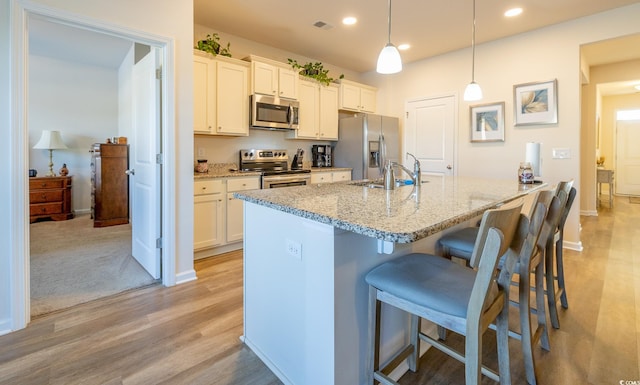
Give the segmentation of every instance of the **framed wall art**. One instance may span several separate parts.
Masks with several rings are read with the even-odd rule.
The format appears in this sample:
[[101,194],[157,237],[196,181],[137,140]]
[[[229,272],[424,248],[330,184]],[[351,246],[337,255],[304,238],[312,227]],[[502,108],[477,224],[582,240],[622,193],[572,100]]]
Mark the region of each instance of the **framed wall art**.
[[505,141],[504,114],[505,102],[494,103],[470,106],[471,138],[471,142],[490,142]]
[[555,79],[550,81],[521,84],[514,86],[514,121],[515,126],[558,124],[557,80]]

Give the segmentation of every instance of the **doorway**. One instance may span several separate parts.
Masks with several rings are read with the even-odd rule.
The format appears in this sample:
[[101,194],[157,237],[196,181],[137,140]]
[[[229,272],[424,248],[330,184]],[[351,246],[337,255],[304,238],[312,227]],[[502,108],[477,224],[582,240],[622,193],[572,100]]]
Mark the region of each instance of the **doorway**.
[[[120,234],[113,242],[122,242],[122,233],[127,235],[129,245],[137,243],[138,251],[133,253],[134,263],[139,263],[141,272],[147,274],[144,270],[148,270],[153,282],[161,276],[161,250],[156,240],[161,238],[161,189],[162,169],[157,160],[162,151],[162,130],[160,113],[162,104],[160,83],[162,68],[160,64],[165,54],[161,45],[131,36],[94,30],[91,26],[28,12],[29,40],[38,23],[44,21],[52,26],[72,30],[73,37],[60,38],[49,46],[57,47],[57,51],[64,52],[69,43],[77,45],[84,35],[94,40],[102,38],[112,41],[120,40],[126,42],[130,52],[125,56],[131,59],[131,65],[121,65],[117,72],[117,95],[122,101],[116,102],[118,135],[130,138],[130,166],[138,167],[137,172],[131,169],[130,179],[131,225],[128,229],[118,229]],[[113,132],[101,131],[98,122],[105,117],[95,114],[80,127],[81,133],[69,134],[71,152],[78,152],[83,154],[73,154],[72,159],[80,159],[74,168],[78,176],[85,174],[85,178],[79,177],[73,182],[77,187],[76,198],[86,199],[83,205],[80,201],[80,217],[88,215],[87,203],[88,199],[89,163],[87,159],[87,143],[103,143],[105,137],[111,138]],[[61,95],[74,93],[79,85],[77,71],[67,85],[71,90],[58,88],[58,99],[65,99]],[[78,100],[74,105],[76,117],[88,112],[85,104]],[[39,119],[33,119],[29,102],[25,107],[25,116],[29,116],[27,130]],[[26,274],[27,284],[38,277],[29,275],[30,252],[26,252]],[[38,79],[25,71],[25,82],[31,90]],[[73,237],[68,241],[92,249],[92,245],[84,243],[87,239]],[[146,54],[137,55],[132,52],[139,46],[147,46]],[[98,51],[109,51],[104,44],[95,44]],[[75,46],[75,51],[87,51],[87,45]],[[25,56],[25,68],[29,68],[31,54]],[[95,124],[88,123],[93,118],[98,129],[92,133],[88,133]],[[131,262],[127,261],[121,265],[120,273],[125,272],[124,265],[131,267]],[[101,75],[109,71],[102,71],[95,66],[90,69]],[[94,95],[87,96],[97,99],[100,105],[100,97],[94,88]],[[26,296],[27,310],[30,296],[27,291]],[[57,87],[45,87],[54,92]],[[142,285],[148,284],[148,280],[142,279]],[[69,131],[71,123],[63,126]],[[113,79],[107,76],[106,83]],[[142,193],[151,190],[151,195]],[[73,58],[73,53],[66,52]],[[47,37],[55,36],[55,32]],[[145,188],[135,188],[141,185]]]
[[615,168],[616,172],[615,185],[615,190],[617,195],[640,196],[640,150],[637,144],[640,143],[640,110],[617,111],[616,128],[615,136],[616,140]]
[[406,106],[405,133],[405,140],[404,147],[406,151],[413,154],[421,163],[423,173],[440,176],[457,174],[454,167],[455,131],[456,96],[450,96],[418,99],[408,101]]

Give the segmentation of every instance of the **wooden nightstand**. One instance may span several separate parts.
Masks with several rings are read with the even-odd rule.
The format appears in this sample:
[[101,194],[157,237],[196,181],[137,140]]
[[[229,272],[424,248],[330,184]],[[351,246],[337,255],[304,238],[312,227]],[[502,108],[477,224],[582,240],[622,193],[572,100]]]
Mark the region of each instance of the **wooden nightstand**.
[[41,218],[47,218],[58,221],[72,219],[74,215],[71,210],[71,200],[72,176],[61,176],[59,177],[29,177],[30,218],[30,222],[32,223]]

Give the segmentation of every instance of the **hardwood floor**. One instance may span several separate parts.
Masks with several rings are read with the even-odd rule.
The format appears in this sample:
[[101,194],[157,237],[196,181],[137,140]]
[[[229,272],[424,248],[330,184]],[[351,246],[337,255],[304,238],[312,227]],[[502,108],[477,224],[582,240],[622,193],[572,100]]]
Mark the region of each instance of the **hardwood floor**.
[[[26,329],[0,337],[0,384],[241,384],[268,385],[281,383],[253,353],[238,340],[242,330],[242,257],[240,251],[212,258],[196,261],[199,280],[170,288],[156,285],[88,303],[35,319]],[[581,217],[583,252],[565,251],[565,266],[570,309],[560,311],[561,329],[550,331],[551,352],[535,349],[540,384],[618,384],[622,381],[639,381],[640,307],[640,204],[630,204],[628,198],[617,198],[613,210],[603,203],[598,217]],[[423,356],[419,373],[407,373],[401,380],[401,384],[464,384],[464,370],[461,364],[432,348]],[[519,342],[514,340],[510,344],[513,384],[525,383]],[[485,340],[485,364],[496,367],[494,335],[491,331]],[[462,348],[463,339],[453,334],[448,339]],[[483,384],[494,384],[491,380],[483,377]]]

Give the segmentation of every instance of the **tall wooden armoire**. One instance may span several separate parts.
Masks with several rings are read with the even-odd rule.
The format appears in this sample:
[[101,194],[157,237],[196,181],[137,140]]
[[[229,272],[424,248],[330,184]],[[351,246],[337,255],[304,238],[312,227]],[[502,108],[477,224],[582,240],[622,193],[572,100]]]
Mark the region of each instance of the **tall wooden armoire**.
[[129,159],[129,149],[127,144],[109,144],[97,143],[92,145],[92,159],[91,163],[92,173],[91,179],[92,185],[92,217],[94,221],[94,227],[104,227],[129,223],[129,178],[127,174]]

